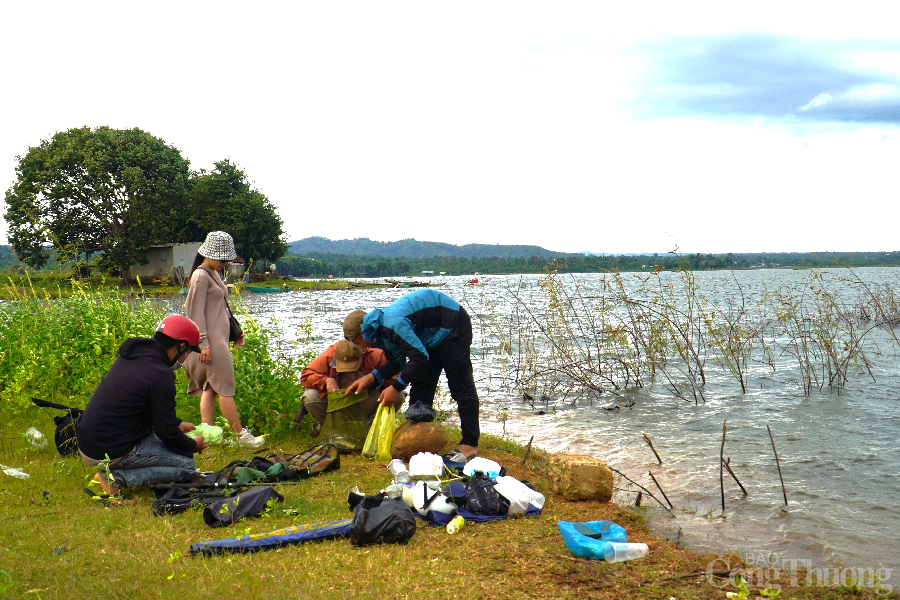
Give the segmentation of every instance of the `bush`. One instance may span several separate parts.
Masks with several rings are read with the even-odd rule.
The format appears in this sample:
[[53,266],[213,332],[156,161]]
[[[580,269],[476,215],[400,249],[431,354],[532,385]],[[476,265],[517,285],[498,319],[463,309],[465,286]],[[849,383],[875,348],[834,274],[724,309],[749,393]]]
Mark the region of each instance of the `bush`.
[[125,338],[151,335],[165,312],[145,300],[123,300],[111,291],[93,290],[72,280],[69,288],[57,290],[66,297],[53,300],[48,292],[28,286],[23,290],[13,287],[11,279],[8,291],[13,299],[0,305],[0,399],[5,409],[15,413],[33,407],[30,398],[36,397],[78,407],[84,406],[101,378],[117,357],[120,344]]
[[[100,380],[115,360],[122,342],[129,337],[151,337],[160,320],[167,314],[165,307],[144,299],[124,299],[111,289],[93,289],[75,281],[56,291],[60,298],[52,300],[50,292],[28,285],[22,290],[10,280],[5,291],[12,300],[0,303],[0,402],[10,416],[35,409],[30,399],[35,397],[79,408],[84,407]],[[273,330],[245,314],[241,319],[245,334],[245,346],[231,349],[234,360],[237,389],[236,400],[243,424],[261,433],[273,433],[289,429],[303,389],[299,382],[299,370],[310,360],[311,356],[289,357],[281,353],[275,358],[270,354],[269,345]],[[186,394],[187,380],[183,370],[177,376],[178,415],[185,420],[199,423],[199,400]]]

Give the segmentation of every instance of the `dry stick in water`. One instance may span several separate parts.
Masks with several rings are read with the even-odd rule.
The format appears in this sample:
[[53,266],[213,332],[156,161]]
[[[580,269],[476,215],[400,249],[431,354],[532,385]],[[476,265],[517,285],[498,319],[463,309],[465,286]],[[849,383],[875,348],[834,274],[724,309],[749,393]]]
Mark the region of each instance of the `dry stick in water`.
[[669,512],[673,517],[675,516],[668,507],[667,507],[647,489],[631,479],[621,472],[614,468],[610,467],[607,464],[607,467],[613,472],[619,475],[642,490],[645,494],[654,499],[661,507]]
[[782,473],[780,467],[780,463],[771,430],[767,423],[767,428],[773,448],[773,452],[775,456],[777,466],[782,488],[784,498],[785,506],[789,505],[788,504]]
[[652,480],[663,496],[668,504],[670,508],[675,508],[674,507],[669,499],[651,471],[647,471]]
[[650,438],[644,433],[642,433],[643,437],[648,444],[651,449],[656,457],[660,466],[662,463],[662,461],[654,447],[652,442]]
[[724,449],[726,433],[726,429],[727,419],[723,421],[722,440],[720,451],[720,481],[721,503],[723,515],[725,510],[724,481]]
[[534,436],[532,435],[527,446],[523,457],[522,464],[524,466],[529,455]]
[[741,489],[745,497],[748,493],[736,476],[730,466],[730,456],[724,463],[724,467],[733,478],[737,484]]

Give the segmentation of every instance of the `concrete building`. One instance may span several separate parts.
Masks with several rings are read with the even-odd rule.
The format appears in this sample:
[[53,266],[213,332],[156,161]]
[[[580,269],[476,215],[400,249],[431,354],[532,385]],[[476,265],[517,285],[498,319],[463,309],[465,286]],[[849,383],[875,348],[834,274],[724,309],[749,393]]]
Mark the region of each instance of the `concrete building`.
[[148,284],[154,279],[161,280],[167,278],[173,283],[179,285],[184,284],[190,272],[194,259],[201,244],[199,241],[190,243],[176,243],[153,246],[149,249],[147,256],[149,262],[145,265],[132,265],[129,270],[130,279],[140,278]]

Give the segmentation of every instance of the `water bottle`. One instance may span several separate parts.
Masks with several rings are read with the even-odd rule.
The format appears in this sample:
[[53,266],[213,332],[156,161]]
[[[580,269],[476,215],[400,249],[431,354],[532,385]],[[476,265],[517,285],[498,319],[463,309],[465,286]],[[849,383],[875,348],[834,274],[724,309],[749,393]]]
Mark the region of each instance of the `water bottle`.
[[448,534],[455,534],[464,526],[465,522],[464,518],[458,515],[449,522],[447,526],[447,530]]
[[394,459],[389,463],[388,468],[392,475],[395,482],[398,483],[406,483],[410,481],[410,473],[405,464],[401,459]]
[[649,553],[649,547],[643,543],[621,543],[607,542],[604,552],[604,557],[607,562],[619,562],[641,558],[645,556]]
[[26,432],[26,437],[33,449],[43,449],[47,444],[47,438],[38,430],[34,427],[30,427]]

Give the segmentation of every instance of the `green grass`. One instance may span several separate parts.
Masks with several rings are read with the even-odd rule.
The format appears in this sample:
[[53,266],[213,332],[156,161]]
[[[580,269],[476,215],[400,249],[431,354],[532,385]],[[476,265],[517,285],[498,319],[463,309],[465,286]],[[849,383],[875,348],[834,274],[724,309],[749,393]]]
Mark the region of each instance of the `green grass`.
[[[0,597],[53,599],[84,598],[412,598],[416,597],[519,598],[724,598],[724,591],[737,589],[722,579],[714,586],[701,574],[716,557],[694,553],[649,535],[640,515],[612,504],[566,501],[549,491],[544,453],[533,449],[527,466],[521,466],[522,448],[498,437],[484,436],[479,453],[503,464],[516,477],[534,482],[548,499],[542,516],[468,525],[455,536],[421,523],[408,545],[353,547],[346,538],[245,555],[194,557],[188,552],[192,543],[251,533],[261,533],[297,524],[326,521],[350,516],[345,499],[353,486],[372,494],[391,482],[387,468],[354,455],[342,455],[340,469],[294,485],[277,486],[286,499],[272,514],[221,529],[206,527],[199,509],[163,518],[151,515],[152,492],[136,493],[137,505],[106,507],[80,490],[91,471],[77,458],[58,456],[51,442],[45,449],[31,450],[21,432],[34,425],[52,438],[51,411],[37,410],[0,425],[0,464],[22,468],[32,476],[22,481],[0,473]],[[560,519],[573,521],[611,519],[628,529],[630,540],[649,543],[652,553],[643,560],[614,565],[573,557],[562,542],[555,520]],[[870,589],[802,587],[782,592],[781,598],[876,598]],[[263,455],[269,451],[297,452],[314,444],[306,420],[304,429],[280,435],[254,454]],[[212,471],[251,454],[240,449],[215,447],[198,456],[199,468]],[[289,508],[300,512],[299,517],[284,514]]]

